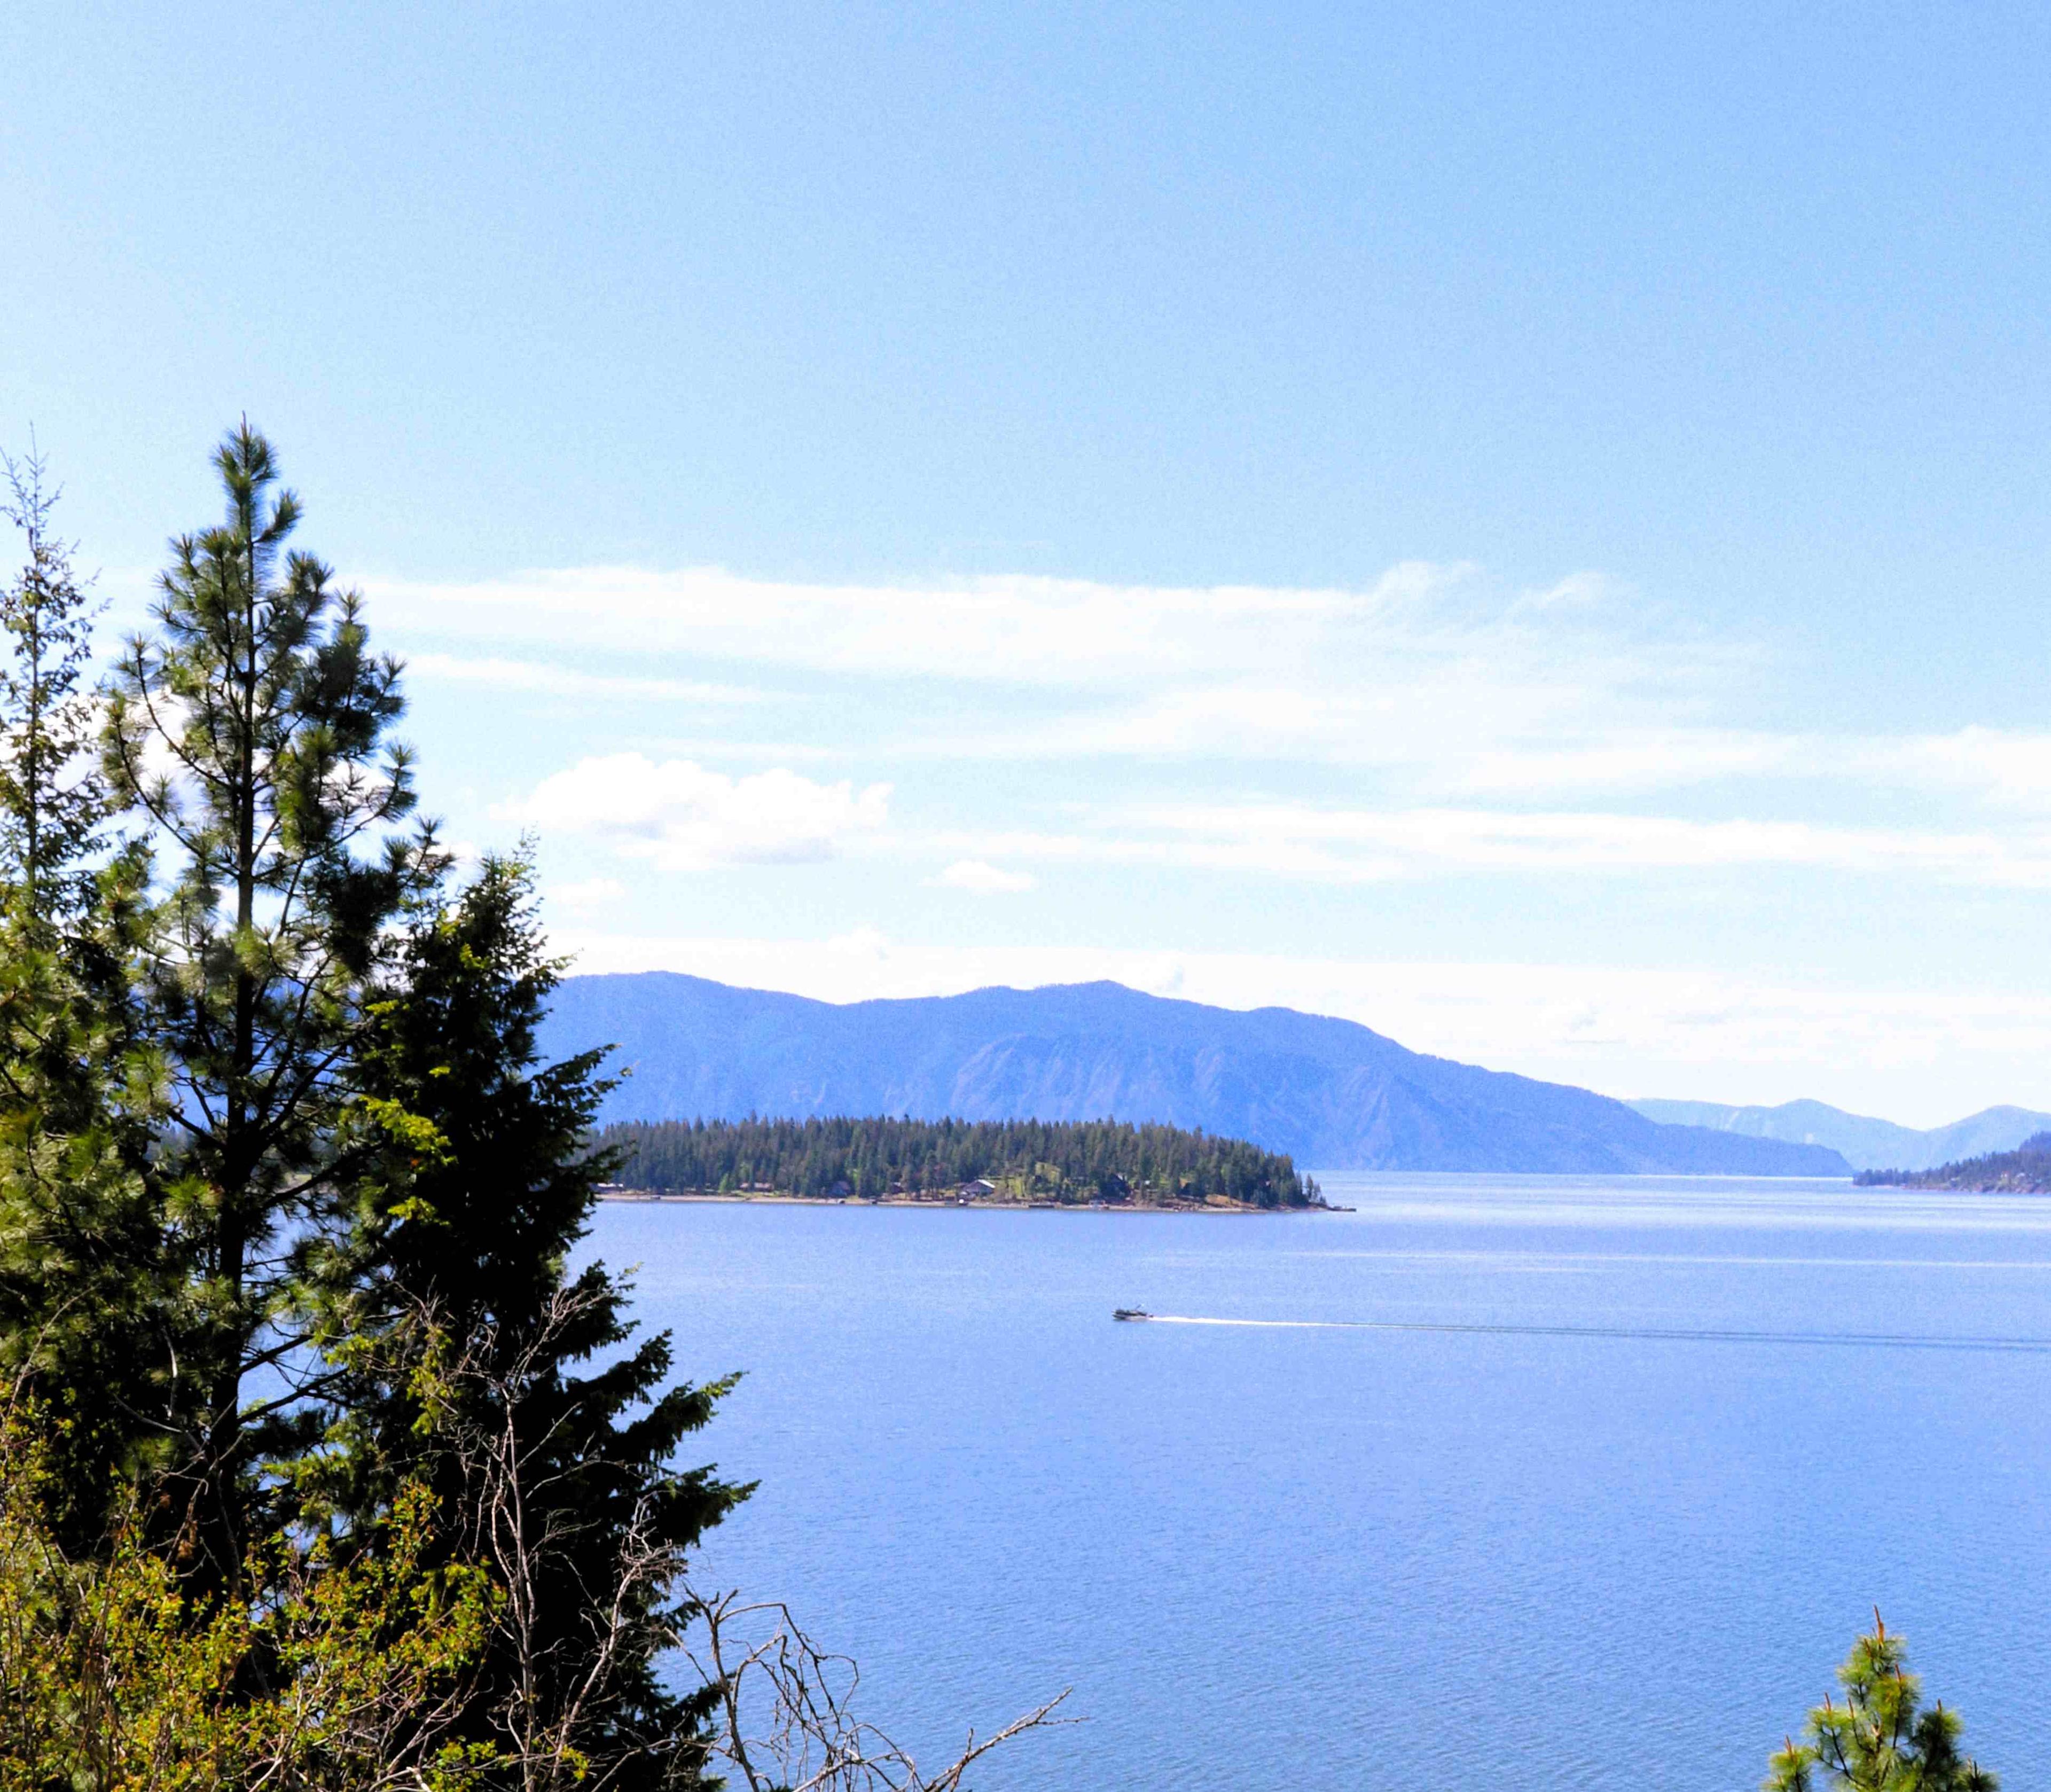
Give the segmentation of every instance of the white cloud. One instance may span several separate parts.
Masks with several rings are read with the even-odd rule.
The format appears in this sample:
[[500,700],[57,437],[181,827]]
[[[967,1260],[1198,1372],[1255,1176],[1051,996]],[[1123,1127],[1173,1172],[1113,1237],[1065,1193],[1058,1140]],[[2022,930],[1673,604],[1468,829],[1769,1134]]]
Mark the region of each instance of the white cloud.
[[[748,666],[953,688],[958,701],[893,705],[916,722],[893,750],[910,756],[1019,759],[1116,756],[1253,759],[1385,767],[1436,789],[1640,788],[1776,767],[1788,756],[1785,742],[1723,734],[1705,744],[1708,713],[1754,651],[1684,630],[1593,574],[1576,574],[1541,592],[1508,590],[1470,565],[1404,563],[1359,589],[1152,587],[1016,576],[914,584],[823,585],[748,579],[717,569],[588,568],[529,573],[468,584],[373,582],[380,622],[406,642],[477,641],[476,654],[416,652],[414,662],[436,676],[548,681],[555,690],[601,675],[541,666],[541,658],[573,642],[580,660],[614,657],[618,687],[724,702],[746,687]],[[725,683],[689,677],[718,665]]]
[[407,670],[410,675],[429,679],[567,696],[633,699],[727,705],[761,701],[765,693],[751,688],[691,680],[592,673],[563,666],[494,657],[471,657],[424,651],[407,657]]
[[1526,813],[1453,808],[1350,809],[1279,802],[1236,805],[1174,803],[1101,812],[1091,832],[951,831],[909,837],[900,844],[941,854],[1046,861],[1147,864],[1354,884],[1450,873],[1540,874],[1679,871],[1771,865],[1833,871],[1913,873],[1950,882],[2002,888],[2051,888],[2051,837],[1827,827],[1798,822],[1715,821],[1600,813]]
[[1666,789],[1724,779],[1811,775],[1832,768],[1818,744],[1799,736],[1705,728],[1619,730],[1599,739],[1494,745],[1448,763],[1440,780],[1445,786],[1475,794],[1526,796],[1583,791],[1613,793]]
[[982,894],[1019,892],[1033,888],[1037,880],[1029,874],[1002,869],[981,860],[963,859],[951,863],[933,881],[941,886]]
[[1585,572],[1570,575],[1549,587],[1522,592],[1514,607],[1518,611],[1541,612],[1571,607],[1584,609],[1606,602],[1613,602],[1623,594],[1614,583],[1597,573]]
[[1239,806],[1167,805],[1134,814],[1139,823],[1217,847],[1264,850],[1282,865],[1329,864],[1334,874],[1380,875],[1392,863],[1412,869],[1450,866],[1476,870],[1561,871],[1694,869],[1770,865],[1858,871],[1912,869],[1976,883],[2041,887],[2051,882],[2051,841],[1899,830],[1831,828],[1798,822],[1694,819],[1600,813],[1514,813],[1461,809],[1346,810],[1279,803]]
[[[1049,829],[1045,794],[1011,805],[970,793],[955,830],[891,842],[935,863],[1100,861],[1355,883],[1443,873],[1677,873],[1764,865],[1884,873],[1991,886],[2051,886],[2051,735],[1974,728],[1911,738],[1796,732],[1732,726],[1726,715],[1760,679],[1757,652],[1675,627],[1632,594],[1589,573],[1518,592],[1467,566],[1403,564],[1359,590],[1150,587],[1026,577],[845,586],[751,580],[715,569],[548,571],[468,585],[377,586],[381,608],[442,642],[476,637],[477,653],[416,656],[436,676],[498,680],[600,701],[615,692],[721,701],[768,666],[811,679],[918,680],[918,694],[866,693],[858,713],[911,731],[862,748],[914,763],[1147,759],[1304,769],[1300,790],[1328,787],[1329,767],[1358,773],[1352,804],[1210,802],[1191,784],[1150,809],[1072,808],[1080,821]],[[690,756],[671,760],[677,789],[651,796],[653,767],[627,779],[656,810],[610,819],[609,791],[537,790],[525,819],[613,834],[623,849],[675,865],[817,856],[882,839],[883,787],[806,780],[791,770],[847,751],[833,703],[818,702],[820,739],[701,744],[677,736],[643,749],[775,767],[745,798]],[[616,661],[607,673],[545,666],[543,654],[573,638],[581,662]],[[1844,825],[1845,793],[1855,791],[1877,825]],[[1613,813],[1663,792],[1662,815]],[[1262,771],[1264,783],[1292,795],[1287,771]],[[958,776],[920,772],[925,798]],[[728,683],[676,676],[714,664]],[[1894,800],[1905,790],[1927,799],[1912,812]]]
[[1303,662],[1313,643],[1334,635],[1373,639],[1416,632],[1428,600],[1473,580],[1472,568],[1403,564],[1363,591],[1277,588],[1154,588],[1029,577],[990,577],[928,585],[816,585],[748,579],[712,568],[662,573],[624,567],[547,571],[467,584],[372,582],[381,623],[506,639],[577,640],[639,652],[674,651],[826,670],[1030,684],[1123,684],[1131,677]]
[[500,814],[551,834],[585,834],[605,840],[623,856],[647,859],[665,870],[693,870],[732,864],[803,862],[832,857],[848,839],[879,830],[886,823],[889,785],[875,783],[858,791],[850,781],[822,784],[782,767],[735,779],[682,759],[654,763],[639,752],[588,758],[543,780],[527,798],[502,807]]
[[1780,734],[1716,728],[1615,729],[1592,739],[1527,740],[1450,761],[1458,787],[1479,794],[1527,794],[1584,791],[1623,791],[1669,788],[1720,779],[1822,779],[1885,790],[1955,792],[1999,808],[2041,813],[2051,810],[2051,733],[1996,730],[1975,725],[1948,734],[1901,736]]
[[[1829,736],[1734,729],[1717,717],[1764,675],[1756,646],[1689,630],[1597,573],[1575,572],[1542,590],[1510,590],[1467,564],[1403,563],[1359,589],[1125,585],[1077,580],[997,576],[925,584],[825,584],[752,579],[716,568],[588,568],[529,572],[465,584],[372,580],[377,624],[403,642],[433,643],[410,655],[420,676],[580,696],[738,705],[768,694],[747,679],[693,677],[709,664],[934,682],[971,689],[1035,687],[1038,716],[1029,720],[997,704],[971,728],[944,719],[898,743],[911,755],[1012,759],[1129,756],[1225,757],[1375,766],[1408,773],[1428,790],[1500,794],[1648,791],[1725,779],[1818,779],[1956,790],[2020,808],[2051,808],[2051,735],[1971,727],[1948,735]],[[580,661],[617,660],[606,670],[570,668],[549,659],[572,643]]]
[[[752,580],[711,568],[664,572],[619,567],[539,572],[466,584],[373,581],[380,624],[407,636],[469,637],[490,643],[576,641],[580,650],[745,662],[822,671],[1147,694],[1217,686],[1348,701],[1397,697],[1429,666],[1489,687],[1524,687],[1523,709],[1617,699],[1635,685],[1670,690],[1743,654],[1660,623],[1645,607],[1506,591],[1469,565],[1403,563],[1361,589],[1271,587],[1154,587],[1029,577],[992,577],[923,584],[826,585]],[[1562,583],[1559,593],[1584,593],[1600,583],[1584,575]]]
[[1963,790],[1999,806],[2039,812],[2051,808],[2051,733],[1994,730],[1975,724],[1951,734],[1865,743],[1857,759],[1865,773],[1924,785]]

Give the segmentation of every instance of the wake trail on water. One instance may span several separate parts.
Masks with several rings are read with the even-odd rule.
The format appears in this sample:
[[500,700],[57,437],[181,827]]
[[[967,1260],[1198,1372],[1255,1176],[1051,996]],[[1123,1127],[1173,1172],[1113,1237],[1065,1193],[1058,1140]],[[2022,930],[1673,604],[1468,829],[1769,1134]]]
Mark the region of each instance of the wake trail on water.
[[1669,1341],[1836,1346],[2051,1354],[2051,1338],[1729,1329],[1705,1328],[1662,1328],[1417,1321],[1300,1320],[1149,1314],[1145,1323],[1253,1329],[1332,1329],[1498,1336],[1522,1336]]

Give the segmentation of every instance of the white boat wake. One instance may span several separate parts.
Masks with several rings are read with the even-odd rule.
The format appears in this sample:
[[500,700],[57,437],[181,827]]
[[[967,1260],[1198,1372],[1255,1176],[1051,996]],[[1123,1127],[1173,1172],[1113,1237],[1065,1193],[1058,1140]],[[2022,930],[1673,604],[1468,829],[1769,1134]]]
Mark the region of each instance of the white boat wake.
[[2051,1353],[2051,1338],[2011,1337],[1961,1335],[1809,1332],[1705,1328],[1671,1328],[1426,1321],[1274,1319],[1131,1313],[1131,1317],[1151,1324],[1279,1329],[1364,1329],[1373,1331],[1694,1342],[1829,1345],[1866,1348],[1942,1349],[2014,1353]]

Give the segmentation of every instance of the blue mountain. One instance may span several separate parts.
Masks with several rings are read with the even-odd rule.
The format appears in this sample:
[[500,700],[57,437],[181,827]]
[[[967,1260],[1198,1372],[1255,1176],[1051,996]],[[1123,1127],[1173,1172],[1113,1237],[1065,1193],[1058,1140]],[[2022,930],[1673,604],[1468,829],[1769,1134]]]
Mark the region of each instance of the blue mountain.
[[1588,1091],[1420,1055],[1356,1023],[1274,1007],[1244,1013],[1151,996],[1109,982],[838,1005],[666,973],[571,977],[559,989],[543,1040],[552,1056],[609,1044],[628,1078],[606,1101],[604,1120],[888,1114],[929,1118],[1154,1120],[1246,1138],[1311,1169],[1845,1176],[1850,1166],[1830,1148],[1652,1120],[1623,1103]]
[[1815,1100],[1798,1100],[1773,1107],[1733,1106],[1692,1101],[1634,1099],[1629,1104],[1651,1119],[1795,1142],[1823,1144],[1838,1151],[1854,1169],[1881,1169],[1919,1171],[1982,1156],[2013,1152],[2028,1138],[2051,1127],[2051,1114],[2010,1106],[1993,1107],[1947,1125],[1923,1130],[1877,1119],[1854,1115]]

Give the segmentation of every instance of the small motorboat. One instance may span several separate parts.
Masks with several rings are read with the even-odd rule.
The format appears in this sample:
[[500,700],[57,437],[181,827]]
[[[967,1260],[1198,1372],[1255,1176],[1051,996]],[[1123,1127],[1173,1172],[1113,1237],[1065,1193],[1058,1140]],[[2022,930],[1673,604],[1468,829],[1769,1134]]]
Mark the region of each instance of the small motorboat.
[[1124,1308],[1114,1309],[1113,1317],[1115,1321],[1126,1322],[1143,1321],[1152,1318],[1153,1315],[1143,1310]]

